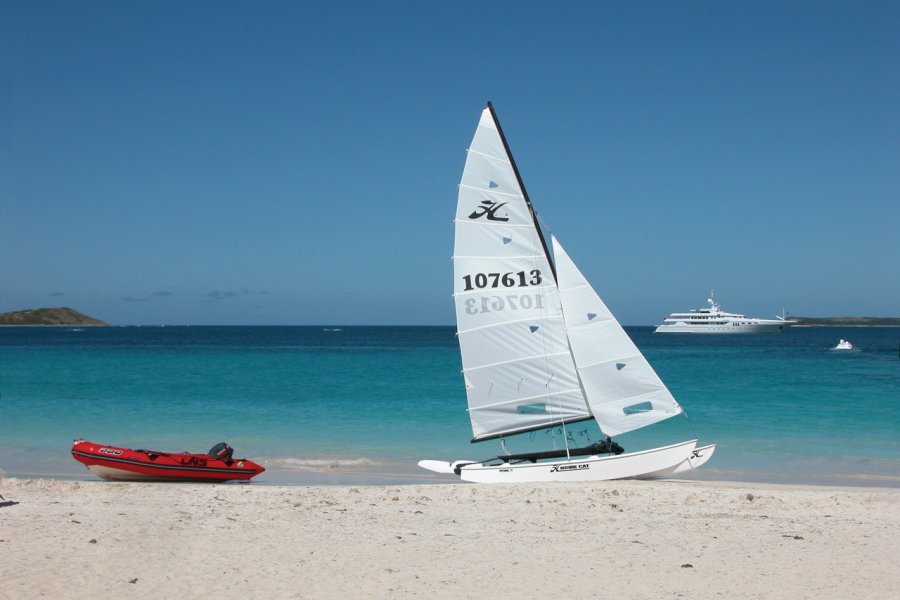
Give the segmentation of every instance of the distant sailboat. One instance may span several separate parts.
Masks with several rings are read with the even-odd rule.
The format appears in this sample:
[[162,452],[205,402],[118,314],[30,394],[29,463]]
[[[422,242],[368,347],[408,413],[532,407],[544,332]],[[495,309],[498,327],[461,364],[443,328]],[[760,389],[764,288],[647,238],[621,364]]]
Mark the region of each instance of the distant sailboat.
[[[595,419],[608,437],[642,428],[683,413],[680,406],[554,236],[551,240],[554,262],[491,104],[483,112],[468,154],[460,186],[455,224],[454,295],[465,385],[475,442]],[[567,448],[521,454],[509,454],[483,461],[420,461],[419,466],[440,473],[454,473],[464,480],[490,483],[571,480],[598,480],[670,476],[699,467],[711,457],[716,445],[697,447],[697,440],[627,454],[609,437],[585,448]]]

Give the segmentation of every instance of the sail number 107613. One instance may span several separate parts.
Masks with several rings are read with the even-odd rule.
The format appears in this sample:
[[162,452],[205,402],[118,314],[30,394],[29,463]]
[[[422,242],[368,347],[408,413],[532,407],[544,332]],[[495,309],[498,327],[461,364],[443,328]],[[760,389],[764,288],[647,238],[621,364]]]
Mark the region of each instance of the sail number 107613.
[[502,273],[478,273],[474,275],[466,275],[462,277],[465,284],[464,291],[471,291],[476,289],[495,288],[502,288],[524,287],[542,284],[541,270],[535,269],[527,272],[525,271]]

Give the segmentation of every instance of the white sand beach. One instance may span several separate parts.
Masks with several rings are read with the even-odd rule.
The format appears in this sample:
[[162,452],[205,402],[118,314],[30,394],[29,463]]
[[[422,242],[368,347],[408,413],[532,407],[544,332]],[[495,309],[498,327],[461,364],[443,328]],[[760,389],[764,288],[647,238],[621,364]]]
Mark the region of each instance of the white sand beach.
[[900,589],[900,490],[812,487],[674,481],[486,486],[464,484],[339,487],[119,483],[48,480],[0,479],[0,598],[116,598],[545,598],[551,596],[605,599],[658,598],[757,598],[762,599],[889,598]]

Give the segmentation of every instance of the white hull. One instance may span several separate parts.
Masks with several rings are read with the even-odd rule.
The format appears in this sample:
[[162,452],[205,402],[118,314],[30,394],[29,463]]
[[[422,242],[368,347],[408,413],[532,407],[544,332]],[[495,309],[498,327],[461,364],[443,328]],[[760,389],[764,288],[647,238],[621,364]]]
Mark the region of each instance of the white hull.
[[698,468],[707,462],[712,456],[716,447],[715,443],[707,446],[697,447],[691,452],[690,456],[679,464],[669,472],[661,473],[657,473],[654,477],[665,477],[684,473]]
[[770,321],[772,322],[708,324],[701,324],[695,325],[684,323],[677,323],[661,325],[656,328],[656,333],[734,334],[773,333],[778,333],[788,328],[792,324],[779,321]]
[[420,461],[419,466],[440,473],[455,473],[454,467],[459,465],[459,475],[462,480],[480,483],[513,483],[567,481],[599,481],[619,479],[664,477],[696,468],[708,460],[714,451],[715,445],[696,448],[697,439],[686,442],[639,452],[605,456],[590,456],[582,459],[560,460],[533,463],[523,462],[513,464],[507,463],[487,465],[480,463],[465,464],[466,461],[445,462],[437,461]]

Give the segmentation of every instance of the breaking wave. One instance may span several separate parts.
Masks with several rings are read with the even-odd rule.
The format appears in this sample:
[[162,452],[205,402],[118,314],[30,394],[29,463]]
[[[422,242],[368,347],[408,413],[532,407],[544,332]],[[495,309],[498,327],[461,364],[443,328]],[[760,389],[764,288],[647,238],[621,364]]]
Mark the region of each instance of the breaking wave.
[[308,458],[288,457],[286,458],[278,458],[268,461],[269,466],[273,468],[292,471],[303,471],[322,472],[342,470],[355,470],[361,468],[375,466],[383,463],[365,458]]

